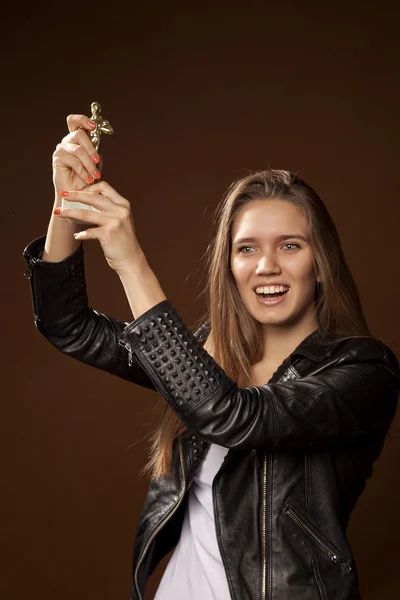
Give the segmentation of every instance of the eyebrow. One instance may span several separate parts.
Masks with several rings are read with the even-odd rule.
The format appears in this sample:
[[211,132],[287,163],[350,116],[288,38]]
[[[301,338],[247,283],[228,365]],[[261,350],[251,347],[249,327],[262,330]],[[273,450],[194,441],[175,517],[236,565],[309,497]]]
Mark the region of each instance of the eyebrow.
[[[308,242],[307,238],[304,236],[300,234],[284,234],[276,236],[276,240],[280,241],[288,239],[294,239],[292,238],[300,239],[306,242]],[[256,242],[258,238],[254,237],[248,237],[244,238],[241,238],[235,241],[233,245],[238,245],[242,243],[249,242]]]

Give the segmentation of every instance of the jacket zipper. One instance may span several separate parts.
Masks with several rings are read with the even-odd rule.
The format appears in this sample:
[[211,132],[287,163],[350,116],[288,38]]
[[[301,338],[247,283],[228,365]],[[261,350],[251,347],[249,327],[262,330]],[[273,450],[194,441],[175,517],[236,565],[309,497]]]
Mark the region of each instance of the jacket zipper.
[[118,343],[122,346],[128,350],[128,362],[129,366],[132,366],[132,361],[133,363],[132,357],[133,353],[131,345],[129,342],[123,339],[120,339]]
[[344,560],[339,554],[336,549],[325,541],[311,528],[291,505],[288,505],[284,511],[304,533],[321,547],[323,548],[333,562],[340,566],[343,574],[347,575],[352,571],[351,560]]
[[33,267],[37,261],[40,260],[34,257],[30,257],[29,259],[29,263],[25,272],[24,275],[27,279],[31,279]]
[[187,480],[183,454],[182,441],[180,437],[178,439],[180,459],[181,466],[182,472],[183,486],[181,490],[177,501],[175,505],[172,509],[155,529],[150,536],[138,560],[134,576],[135,581],[135,585],[139,600],[143,600],[142,596],[139,589],[138,578],[138,571],[146,553],[150,545],[154,538],[160,530],[168,521],[174,514],[180,505],[182,501],[185,494],[186,488],[186,484]]
[[263,462],[263,470],[262,493],[262,567],[261,590],[261,600],[266,600],[266,505],[267,471],[267,455],[268,454],[264,453]]
[[34,317],[35,326],[37,327],[39,319],[36,313],[38,309],[39,301],[38,295],[36,287],[37,287],[37,283],[32,277],[34,267],[37,262],[39,262],[39,259],[35,257],[29,257],[28,261],[28,265],[26,270],[24,274],[25,278],[29,280],[32,292],[33,303]]

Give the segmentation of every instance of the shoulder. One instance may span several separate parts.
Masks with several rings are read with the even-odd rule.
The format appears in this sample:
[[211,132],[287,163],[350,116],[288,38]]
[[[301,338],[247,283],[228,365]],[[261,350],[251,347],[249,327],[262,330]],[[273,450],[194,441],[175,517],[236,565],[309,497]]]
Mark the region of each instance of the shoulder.
[[389,371],[400,381],[400,371],[398,359],[392,349],[381,340],[375,337],[369,336],[354,336],[350,337],[338,337],[333,343],[333,350],[330,357],[338,364],[345,364],[359,362],[374,364],[378,366],[384,367]]

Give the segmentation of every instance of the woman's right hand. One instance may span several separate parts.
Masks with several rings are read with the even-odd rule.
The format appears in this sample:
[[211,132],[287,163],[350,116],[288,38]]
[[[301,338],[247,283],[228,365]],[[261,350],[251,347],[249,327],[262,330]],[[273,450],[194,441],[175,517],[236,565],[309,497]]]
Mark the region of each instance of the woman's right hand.
[[97,166],[100,161],[98,154],[86,131],[90,131],[95,128],[95,124],[87,117],[83,115],[69,115],[67,118],[67,124],[69,132],[57,146],[53,154],[53,182],[55,189],[57,199],[61,202],[60,192],[63,190],[80,190],[101,177],[99,172]]

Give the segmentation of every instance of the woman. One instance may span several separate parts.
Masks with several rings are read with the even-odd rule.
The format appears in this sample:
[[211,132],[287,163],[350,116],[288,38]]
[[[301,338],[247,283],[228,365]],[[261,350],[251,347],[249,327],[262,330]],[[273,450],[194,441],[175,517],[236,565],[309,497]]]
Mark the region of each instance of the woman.
[[[347,600],[360,598],[356,566],[346,534],[349,517],[379,456],[397,407],[400,379],[399,363],[390,348],[371,335],[365,320],[356,286],[345,260],[335,226],[319,196],[299,178],[286,171],[268,170],[246,176],[233,184],[219,207],[216,236],[208,254],[208,310],[195,334],[190,331],[166,297],[137,240],[129,202],[105,182],[83,187],[97,176],[98,157],[87,135],[79,127],[90,130],[88,117],[72,114],[67,120],[70,132],[54,152],[55,209],[46,235],[31,242],[24,251],[32,292],[36,328],[58,349],[79,360],[159,392],[166,402],[163,419],[153,436],[152,456],[146,469],[152,477],[134,543],[132,599],[143,599],[146,581],[163,556],[176,547],[157,592],[156,599],[314,600]],[[134,316],[131,324],[90,310],[86,293],[82,239],[99,240],[109,266],[118,273]],[[99,212],[60,208],[61,196],[94,207]],[[81,232],[69,219],[87,221],[88,228]]]

